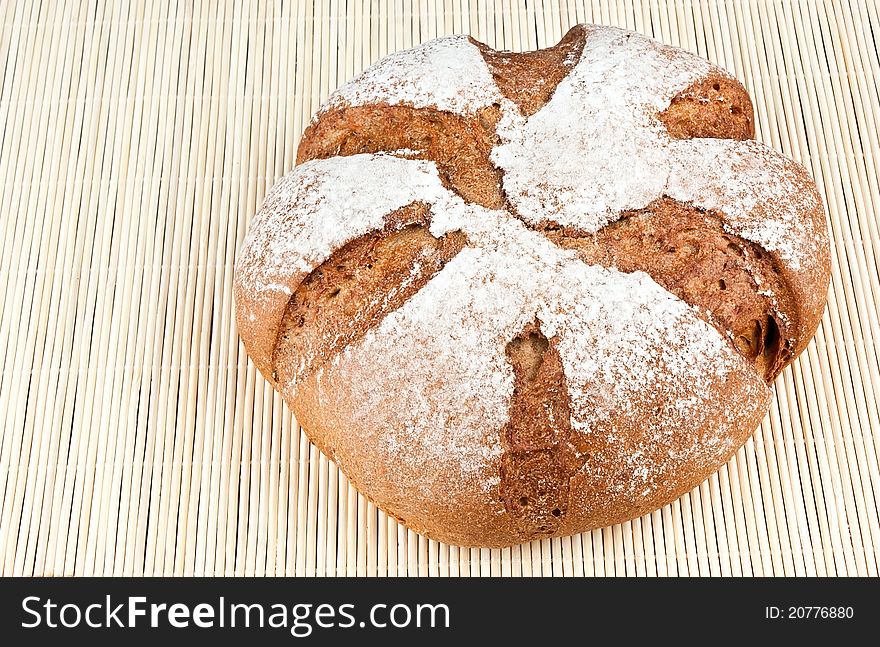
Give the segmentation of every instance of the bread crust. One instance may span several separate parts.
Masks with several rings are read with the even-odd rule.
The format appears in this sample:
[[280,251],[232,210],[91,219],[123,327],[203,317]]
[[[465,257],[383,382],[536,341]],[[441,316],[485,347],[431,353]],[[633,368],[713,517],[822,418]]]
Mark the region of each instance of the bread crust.
[[[289,403],[310,439],[339,466],[356,487],[388,514],[427,537],[460,545],[493,547],[590,530],[638,517],[674,500],[709,477],[747,440],[769,407],[772,381],[806,346],[821,320],[831,271],[823,202],[805,169],[755,142],[752,103],[739,81],[699,58],[622,30],[578,25],[554,48],[521,54],[497,51],[470,39],[442,39],[388,58],[339,91],[316,116],[301,139],[297,168],[273,188],[251,228],[236,267],[234,293],[240,335],[253,362]],[[580,120],[630,119],[641,134],[633,139],[634,174],[659,160],[670,166],[636,184],[584,148],[585,169],[544,167],[534,152],[562,131],[577,136],[577,122],[560,131],[567,110]],[[657,87],[633,90],[631,64]],[[596,86],[596,69],[605,66],[606,86]],[[605,97],[595,114],[589,91]],[[614,187],[583,188],[597,178]],[[561,164],[575,153],[559,145]],[[531,186],[525,180],[530,163],[536,169]]]

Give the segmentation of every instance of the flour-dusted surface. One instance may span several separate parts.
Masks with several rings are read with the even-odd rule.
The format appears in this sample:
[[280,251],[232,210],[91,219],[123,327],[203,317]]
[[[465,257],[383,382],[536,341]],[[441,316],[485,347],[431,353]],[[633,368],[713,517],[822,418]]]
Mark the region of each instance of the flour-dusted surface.
[[758,142],[708,139],[673,141],[671,156],[673,162],[665,193],[671,197],[724,213],[726,228],[731,232],[757,243],[767,251],[776,252],[796,271],[809,264],[812,251],[828,241],[824,228],[814,221],[812,214],[822,210],[821,200],[805,170],[778,153]]
[[[240,299],[239,324],[246,332],[253,329],[258,337],[260,329],[268,324],[277,328],[287,302],[302,279],[336,250],[354,238],[382,228],[388,214],[417,200],[432,201],[445,192],[432,162],[407,160],[389,155],[359,155],[350,157],[308,162],[297,167],[276,184],[265,200],[243,243],[236,270],[237,289],[239,294],[247,292],[247,300]],[[259,367],[267,373],[270,369],[272,347],[263,342],[250,351]]]
[[[456,543],[498,545],[546,535],[546,527],[523,528],[509,518],[504,460],[548,461],[534,448],[515,459],[501,436],[511,419],[515,380],[507,345],[534,321],[560,356],[565,387],[571,428],[583,465],[564,484],[572,505],[553,511],[564,533],[599,527],[655,509],[707,477],[741,445],[765,412],[770,390],[708,311],[698,311],[645,275],[585,264],[575,252],[556,247],[540,229],[560,225],[586,236],[664,196],[718,213],[727,231],[756,243],[796,279],[827,263],[823,255],[809,256],[820,237],[810,235],[816,195],[802,195],[796,166],[759,144],[671,139],[659,117],[678,93],[720,71],[701,59],[622,30],[589,26],[580,59],[562,62],[569,71],[541,109],[526,119],[512,100],[502,97],[477,47],[464,38],[436,41],[382,60],[329,99],[329,108],[368,105],[427,108],[464,115],[497,104],[466,127],[493,131],[499,143],[487,154],[499,171],[508,209],[493,211],[466,201],[456,192],[455,177],[428,160],[411,160],[412,145],[395,144],[389,152],[310,161],[293,171],[268,198],[243,249],[236,288],[247,297],[238,317],[242,336],[258,366],[276,380],[271,358],[285,304],[299,283],[346,243],[384,229],[389,212],[415,202],[429,204],[432,236],[463,232],[466,246],[395,311],[383,312],[345,346],[323,358],[314,371],[276,384],[307,430],[362,491],[411,527]],[[534,496],[556,486],[553,465],[535,470]],[[785,180],[780,188],[761,186],[776,172]],[[417,258],[398,278],[418,275]],[[448,168],[473,162],[443,159]],[[329,155],[343,140],[330,140]],[[787,243],[786,233],[805,240]]]
[[[776,259],[776,266],[798,303],[800,311],[822,311],[827,290],[817,290],[814,286],[827,284],[827,250],[829,244],[822,201],[814,183],[803,167],[759,142],[710,139],[694,139],[672,142],[671,153],[673,162],[665,193],[671,197],[721,214],[725,230],[757,244]],[[813,333],[802,325],[796,333],[802,347]],[[785,320],[787,313],[777,308],[777,315]]]
[[[611,479],[616,493],[643,497],[668,488],[662,473],[674,474],[688,464],[712,465],[733,451],[729,429],[763,409],[770,391],[723,337],[692,308],[667,292],[644,273],[627,274],[581,262],[573,253],[559,248],[506,213],[466,204],[449,193],[432,206],[431,233],[438,237],[452,231],[465,231],[470,245],[400,308],[318,371],[314,381],[322,409],[344,413],[345,427],[329,426],[324,441],[344,469],[355,467],[358,483],[405,518],[419,520],[430,508],[443,507],[473,523],[463,512],[488,507],[484,514],[499,515],[504,511],[495,494],[500,480],[501,430],[508,421],[508,408],[513,389],[513,371],[504,350],[509,341],[537,318],[544,334],[558,345],[572,399],[572,424],[578,435],[608,434],[605,451],[593,457],[596,464],[617,466]],[[720,402],[718,388],[735,376],[753,397]],[[643,419],[646,402],[663,413],[647,421]],[[282,385],[287,398],[296,399],[296,384]],[[640,419],[638,426],[617,430],[615,425]],[[437,483],[444,483],[442,501],[437,501]]]
[[421,108],[430,107],[462,115],[466,115],[500,100],[501,96],[476,46],[465,36],[451,36],[432,40],[413,48],[391,54],[366,70],[359,76],[336,91],[325,108],[330,108],[342,105],[362,105],[376,103],[385,103]]
[[379,154],[354,156],[307,162],[297,167],[277,184],[267,197],[242,246],[246,250],[238,266],[239,283],[252,294],[272,293],[279,290],[289,295],[296,286],[289,279],[311,271],[352,238],[383,228],[387,214],[418,200],[434,201],[446,193],[433,163]]
[[622,210],[641,208],[662,194],[669,170],[668,137],[655,115],[667,107],[673,96],[714,69],[707,61],[664,46],[642,36],[617,29],[590,27],[579,62],[559,85],[549,103],[527,120],[510,107],[498,129],[503,143],[493,151],[492,161],[504,171],[504,187],[509,200],[522,218],[534,225],[547,220],[593,232],[615,219]]
[[550,221],[591,233],[616,220],[621,212],[640,208],[665,195],[704,208],[724,211],[729,231],[780,255],[795,270],[810,263],[811,250],[823,242],[821,229],[815,226],[809,214],[817,209],[817,196],[804,192],[804,181],[792,162],[759,142],[706,139],[673,140],[657,117],[678,93],[710,74],[730,76],[706,60],[633,33],[611,28],[591,27],[579,62],[558,86],[550,102],[526,120],[509,102],[504,102],[504,116],[497,129],[503,143],[493,150],[492,161],[504,171],[504,188],[513,207],[524,220],[535,225]]
[[[827,243],[823,222],[814,222],[810,215],[822,206],[803,169],[758,142],[705,139],[672,140],[657,117],[678,93],[710,74],[730,76],[705,60],[631,32],[605,27],[587,26],[585,44],[578,61],[566,60],[571,71],[558,85],[549,102],[526,119],[511,101],[502,97],[477,47],[464,36],[438,39],[386,57],[334,93],[325,108],[376,103],[428,107],[466,115],[495,102],[502,112],[496,128],[500,141],[489,157],[503,172],[503,187],[515,215],[534,226],[552,223],[591,233],[616,220],[624,211],[639,209],[665,195],[696,206],[721,212],[727,230],[780,257],[797,283],[814,280],[822,265],[812,250]],[[421,188],[430,199],[441,186],[436,171],[424,164],[409,167],[389,155],[406,158],[414,151],[399,149],[377,157],[354,155],[316,166],[308,161],[279,183],[268,196],[243,245],[238,266],[237,287],[249,294],[242,318],[245,338],[259,336],[259,321],[280,321],[285,301],[305,275],[348,241],[382,227],[384,215],[413,201]],[[259,367],[268,367],[271,350],[262,342],[254,343]],[[421,179],[411,184],[407,175],[414,173]]]

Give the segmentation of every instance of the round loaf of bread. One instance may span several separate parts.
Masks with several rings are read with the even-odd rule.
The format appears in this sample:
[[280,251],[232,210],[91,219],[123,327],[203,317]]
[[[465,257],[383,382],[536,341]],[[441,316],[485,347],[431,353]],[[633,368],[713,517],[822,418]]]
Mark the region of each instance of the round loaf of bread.
[[579,24],[553,48],[527,53],[498,52],[464,35],[437,39],[381,60],[335,92],[310,123],[300,142],[297,166],[274,186],[252,223],[238,258],[234,284],[239,332],[253,363],[282,395],[313,442],[338,464],[354,485],[388,514],[428,537],[460,545],[497,546],[590,530],[643,515],[677,498],[711,475],[744,443],[768,410],[773,380],[809,342],[822,315],[829,279],[829,249],[823,207],[815,185],[804,168],[754,140],[754,113],[746,90],[730,74],[689,53],[619,29]]

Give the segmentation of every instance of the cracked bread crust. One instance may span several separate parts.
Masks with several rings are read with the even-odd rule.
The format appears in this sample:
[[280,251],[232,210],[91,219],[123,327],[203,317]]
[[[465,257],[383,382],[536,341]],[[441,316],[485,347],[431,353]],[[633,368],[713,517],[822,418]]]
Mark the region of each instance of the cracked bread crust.
[[506,354],[514,373],[514,389],[510,405],[510,420],[502,432],[502,447],[500,492],[506,512],[513,518],[523,536],[547,536],[557,531],[566,521],[570,497],[570,481],[584,466],[591,457],[589,439],[572,430],[570,401],[561,358],[553,342],[541,333],[539,321],[534,321],[507,345]]
[[[739,82],[701,59],[620,30],[577,25],[555,48],[522,54],[498,52],[467,38],[441,39],[391,56],[339,91],[313,120],[300,143],[297,168],[271,192],[250,232],[236,267],[235,295],[241,336],[256,364],[281,392],[312,440],[340,466],[356,487],[392,516],[430,537],[464,545],[496,546],[589,530],[650,512],[694,487],[727,460],[759,423],[769,404],[769,383],[803,349],[819,323],[828,283],[828,249],[821,200],[803,169],[755,143],[752,104]],[[614,168],[593,167],[578,174],[535,172],[533,188],[514,183],[533,158],[523,146],[544,145],[533,137],[548,114],[572,114],[590,120],[590,91],[607,95],[608,113],[642,130],[634,144],[656,143],[656,152],[620,149],[643,165],[670,164],[670,172],[627,190]],[[581,194],[571,178],[622,185],[594,195],[612,211],[571,211]],[[565,134],[549,124],[544,137],[566,163]],[[609,69],[606,86],[597,86],[595,69]],[[632,208],[630,197],[643,194],[652,198]],[[651,71],[640,91],[630,82]],[[623,103],[607,89],[619,83]],[[570,202],[556,202],[568,190]]]
[[501,173],[489,162],[489,153],[498,140],[495,130],[500,114],[497,104],[482,108],[473,115],[464,117],[429,108],[414,110],[407,106],[375,105],[342,107],[329,111],[307,127],[298,150],[297,163],[318,159],[388,151],[410,159],[432,160],[436,165],[445,186],[466,200],[490,208],[502,208],[505,203],[500,183]]
[[618,220],[592,235],[580,235],[565,228],[549,226],[542,230],[548,238],[561,247],[575,250],[584,262],[615,267],[624,272],[645,271],[659,284],[686,302],[711,315],[710,320],[735,346],[769,384],[790,361],[794,350],[794,331],[800,327],[801,312],[793,295],[770,256],[758,246],[724,230],[722,216],[691,207],[665,196],[638,211],[622,213]]
[[423,203],[415,203],[389,214],[385,228],[352,241],[334,253],[302,282],[292,296],[284,313],[273,357],[274,381],[283,384],[300,380],[362,336],[386,314],[395,310],[420,289],[464,247],[467,238],[460,232],[451,232],[439,238],[432,237],[428,229],[428,206]]

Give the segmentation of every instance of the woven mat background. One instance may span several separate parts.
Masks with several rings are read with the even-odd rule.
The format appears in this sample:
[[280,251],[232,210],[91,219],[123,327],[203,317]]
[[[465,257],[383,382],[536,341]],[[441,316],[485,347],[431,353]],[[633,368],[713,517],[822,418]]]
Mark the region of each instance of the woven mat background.
[[[244,3],[210,2],[22,2],[0,2],[0,421],[0,570],[7,575],[163,574],[314,575],[877,575],[880,556],[878,371],[880,94],[880,9],[875,1],[751,0],[585,1],[345,0]],[[334,88],[386,53],[447,33],[468,33],[497,48],[518,50],[549,46],[578,21],[624,26],[686,48],[726,67],[743,80],[756,103],[758,138],[807,165],[825,197],[833,249],[833,281],[823,322],[808,350],[776,381],[774,406],[750,442],[708,482],[661,511],[616,527],[499,550],[460,549],[425,540],[377,512],[305,438],[289,411],[248,362],[235,332],[230,289],[234,255],[251,217],[272,182],[293,166],[298,137],[313,112]]]

